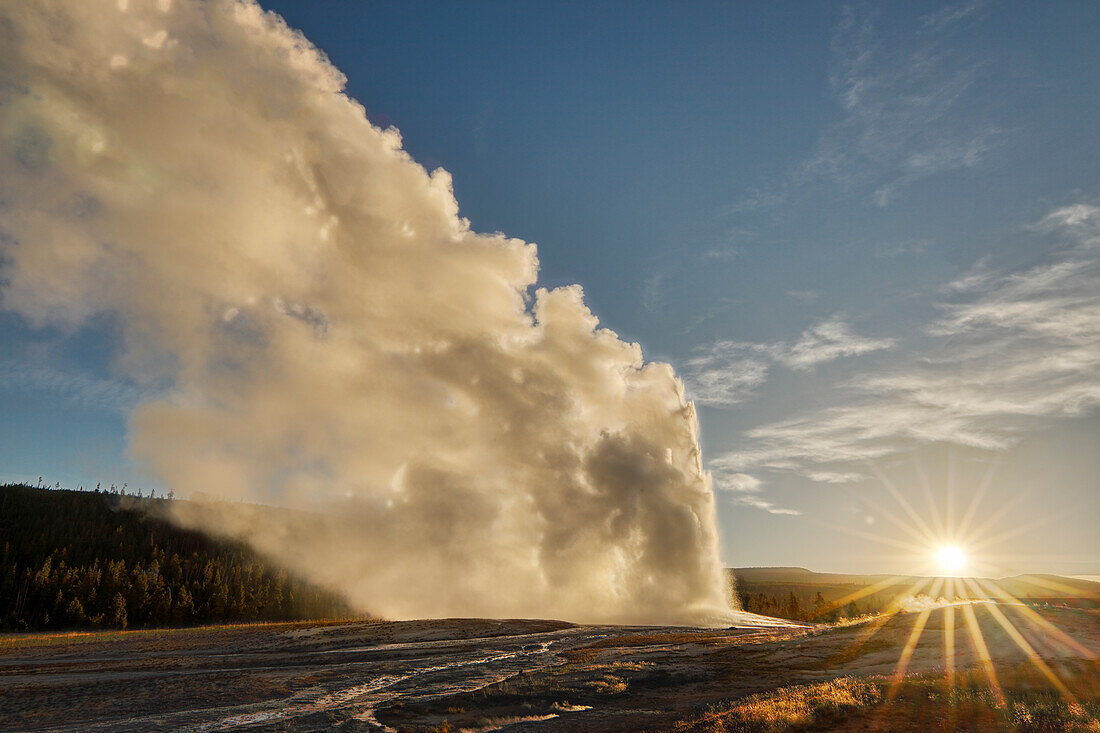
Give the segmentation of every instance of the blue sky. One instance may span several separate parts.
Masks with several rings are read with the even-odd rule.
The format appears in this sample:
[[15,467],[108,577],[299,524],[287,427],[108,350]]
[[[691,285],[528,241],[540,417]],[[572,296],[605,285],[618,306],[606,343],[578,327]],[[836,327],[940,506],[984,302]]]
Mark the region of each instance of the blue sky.
[[[1091,2],[842,4],[836,3],[326,3],[264,2],[327,53],[375,124],[400,128],[405,147],[422,165],[450,170],[461,211],[477,231],[500,231],[538,244],[544,285],[580,283],[602,324],[676,367],[699,406],[704,457],[715,478],[725,562],[730,565],[802,565],[818,570],[906,571],[906,550],[880,540],[914,523],[906,503],[931,527],[949,513],[960,519],[980,492],[979,517],[998,515],[988,534],[1021,530],[984,548],[998,568],[1100,573],[1100,413],[1099,209],[1100,7]],[[113,367],[119,341],[109,322],[98,321],[67,334],[0,313],[0,474],[11,479],[155,486],[126,455],[127,416],[142,394]]]

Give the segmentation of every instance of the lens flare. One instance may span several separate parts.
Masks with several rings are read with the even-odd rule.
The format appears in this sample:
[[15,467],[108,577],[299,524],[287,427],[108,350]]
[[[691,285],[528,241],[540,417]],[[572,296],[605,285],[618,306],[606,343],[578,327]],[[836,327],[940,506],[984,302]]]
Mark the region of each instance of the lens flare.
[[942,569],[953,573],[962,569],[966,563],[966,557],[964,552],[956,546],[943,546],[938,551],[938,560]]
[[[839,530],[901,550],[912,564],[904,574],[884,579],[820,607],[820,616],[901,584],[914,573],[920,573],[913,585],[899,593],[854,636],[846,654],[865,647],[894,619],[910,617],[901,624],[911,624],[886,694],[888,702],[901,692],[905,679],[915,672],[913,661],[919,658],[921,643],[928,633],[942,633],[943,672],[947,689],[955,689],[958,673],[975,669],[984,672],[995,708],[1004,708],[1008,705],[999,675],[1003,669],[1013,673],[1016,659],[999,659],[1001,655],[1022,653],[1055,693],[1073,710],[1080,706],[1071,676],[1064,679],[1059,667],[1049,662],[1068,652],[1095,664],[1096,653],[1045,618],[1030,602],[1012,595],[995,579],[968,576],[1008,576],[1013,570],[997,561],[1014,555],[991,555],[991,548],[1054,518],[1050,516],[995,532],[1012,506],[1023,499],[1020,493],[996,510],[983,512],[981,504],[998,463],[992,460],[958,523],[953,473],[949,469],[943,501],[939,503],[919,462],[916,469],[929,514],[922,516],[886,474],[871,463],[867,465],[899,505],[900,513],[860,495],[861,502],[898,531],[881,535],[868,529],[831,525]],[[1068,597],[1081,592],[1058,580],[1040,575],[1027,575],[1027,582]],[[959,708],[950,707],[947,720],[955,721]],[[887,710],[883,707],[877,719],[884,726]],[[986,631],[996,632],[987,642]],[[929,573],[938,564],[938,572]]]

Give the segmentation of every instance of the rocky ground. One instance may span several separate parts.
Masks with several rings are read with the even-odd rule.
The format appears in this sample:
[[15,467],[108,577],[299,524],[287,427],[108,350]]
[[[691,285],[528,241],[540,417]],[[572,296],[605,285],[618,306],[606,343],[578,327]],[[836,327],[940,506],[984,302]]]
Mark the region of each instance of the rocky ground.
[[[880,617],[845,626],[704,628],[586,626],[535,620],[452,620],[263,625],[146,631],[0,636],[0,730],[99,731],[464,730],[553,731],[736,730],[847,727],[861,714],[861,727],[929,729],[960,725],[957,718],[909,720],[948,705],[974,704],[991,708],[979,727],[1029,728],[1036,694],[1049,695],[1064,720],[1091,731],[1100,698],[1100,617],[1093,611],[976,604]],[[956,703],[955,687],[974,688],[968,702]],[[920,703],[888,710],[920,694]]]

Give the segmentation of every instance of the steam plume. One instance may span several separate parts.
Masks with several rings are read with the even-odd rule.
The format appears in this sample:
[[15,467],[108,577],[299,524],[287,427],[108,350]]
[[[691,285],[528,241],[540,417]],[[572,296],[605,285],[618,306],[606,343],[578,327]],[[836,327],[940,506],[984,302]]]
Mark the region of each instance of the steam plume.
[[669,365],[644,363],[640,348],[599,327],[578,286],[536,290],[536,246],[500,235],[478,235],[460,215],[446,170],[425,171],[402,148],[398,131],[371,126],[359,104],[343,95],[344,77],[307,40],[251,1],[0,0],[0,223],[6,256],[4,304],[36,323],[75,326],[106,313],[123,334],[118,366],[154,393],[131,416],[131,450],[172,488],[313,510],[309,515],[197,509],[181,519],[246,537],[259,548],[317,580],[342,589],[362,608],[394,617],[457,615],[553,616],[581,620],[697,620],[727,609],[709,477],[701,470],[695,413]]

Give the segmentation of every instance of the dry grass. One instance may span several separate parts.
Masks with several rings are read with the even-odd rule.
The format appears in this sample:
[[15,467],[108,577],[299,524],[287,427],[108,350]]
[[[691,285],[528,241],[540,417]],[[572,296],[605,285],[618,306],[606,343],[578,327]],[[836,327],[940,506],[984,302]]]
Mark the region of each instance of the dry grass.
[[962,670],[951,688],[942,675],[909,676],[894,687],[887,678],[840,678],[820,683],[782,688],[724,705],[715,706],[703,716],[676,724],[674,731],[730,731],[760,733],[797,730],[944,731],[1088,731],[1100,733],[1100,692],[1095,662],[1073,661],[1058,665],[1056,672],[1072,693],[1068,698],[1058,692],[1028,664],[998,666],[997,672],[1006,704],[1000,705],[982,670]]
[[325,627],[350,623],[367,624],[386,623],[373,618],[357,617],[336,619],[231,623],[169,628],[80,630],[53,632],[25,632],[0,634],[0,652],[85,643],[128,641],[137,642],[145,641],[168,642],[174,638],[190,638],[197,635],[253,630],[264,630],[279,631]]
[[820,684],[781,688],[771,692],[752,696],[731,706],[716,706],[704,716],[698,719],[681,723],[675,727],[675,731],[736,731],[741,730],[778,731],[811,724],[828,714],[835,716],[849,709],[871,706],[880,702],[882,698],[880,686],[870,681],[848,678],[841,678]]

